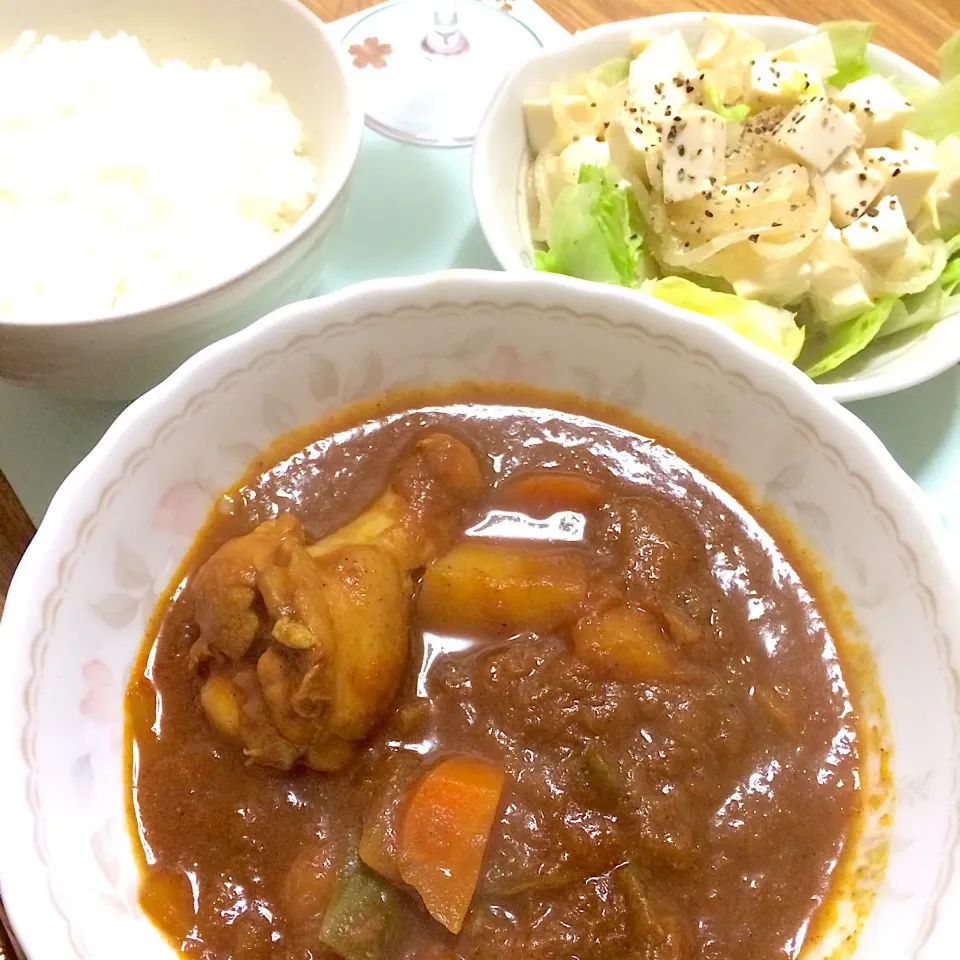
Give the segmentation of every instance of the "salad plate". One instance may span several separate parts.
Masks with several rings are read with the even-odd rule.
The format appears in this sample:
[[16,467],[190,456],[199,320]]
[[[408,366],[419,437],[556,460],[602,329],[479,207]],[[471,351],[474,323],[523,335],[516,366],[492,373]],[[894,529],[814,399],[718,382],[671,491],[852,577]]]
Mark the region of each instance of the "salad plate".
[[579,33],[568,44],[542,52],[507,78],[490,106],[473,156],[473,192],[481,226],[496,257],[506,270],[540,269],[631,288],[675,307],[704,315],[800,367],[836,399],[844,402],[896,392],[931,378],[960,359],[960,75],[960,43],[950,40],[941,51],[943,83],[887,50],[868,44],[871,26],[857,21],[816,26],[783,18],[685,13],[610,24]]

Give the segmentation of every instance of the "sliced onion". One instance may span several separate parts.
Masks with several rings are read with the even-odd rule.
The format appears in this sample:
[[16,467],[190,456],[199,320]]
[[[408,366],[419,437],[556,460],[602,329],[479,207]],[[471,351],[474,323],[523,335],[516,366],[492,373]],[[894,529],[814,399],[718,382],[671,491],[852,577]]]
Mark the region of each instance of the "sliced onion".
[[538,242],[546,242],[554,201],[551,185],[556,166],[559,161],[558,154],[548,146],[539,153],[530,172],[530,176],[537,203],[537,216],[531,232],[532,238]]
[[658,149],[646,149],[644,155],[645,165],[648,181],[653,189],[659,192],[662,192],[662,171],[660,165],[661,151]]
[[946,266],[948,258],[948,252],[946,244],[941,240],[935,240],[923,246],[930,253],[930,261],[929,266],[919,273],[904,281],[894,281],[885,276],[870,270],[868,272],[872,281],[871,288],[879,294],[899,296],[923,291],[938,279]]
[[[822,177],[816,172],[812,177],[811,184],[814,202],[814,206],[806,223],[794,240],[782,243],[761,241],[756,244],[758,254],[773,259],[785,259],[793,257],[805,250],[822,237],[831,215],[831,198]],[[760,231],[762,236],[764,231]]]

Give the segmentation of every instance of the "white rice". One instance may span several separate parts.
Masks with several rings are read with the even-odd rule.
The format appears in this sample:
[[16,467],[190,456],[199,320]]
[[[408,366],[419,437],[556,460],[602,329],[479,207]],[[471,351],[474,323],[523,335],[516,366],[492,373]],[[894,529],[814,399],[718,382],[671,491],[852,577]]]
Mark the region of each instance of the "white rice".
[[270,75],[250,64],[228,67],[216,61],[205,71],[175,60],[153,63],[135,38],[127,35],[68,42],[27,32],[0,59],[0,313],[18,321],[63,320],[151,306],[196,291],[252,264],[277,245],[279,235],[303,214],[315,195],[316,168],[303,154],[303,131],[285,99],[273,91]]

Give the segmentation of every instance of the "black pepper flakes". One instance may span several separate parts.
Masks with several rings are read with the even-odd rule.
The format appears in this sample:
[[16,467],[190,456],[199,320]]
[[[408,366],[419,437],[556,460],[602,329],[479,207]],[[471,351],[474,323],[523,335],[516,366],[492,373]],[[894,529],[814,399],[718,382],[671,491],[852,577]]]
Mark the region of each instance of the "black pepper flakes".
[[876,207],[872,207],[866,211],[866,215],[870,217],[875,217],[879,215],[879,211]]
[[750,242],[757,243],[759,239],[759,233],[754,233],[749,235],[748,240],[749,238]]
[[897,167],[892,173],[892,177],[896,177],[899,176],[901,172],[901,168]]
[[708,218],[713,218],[714,216],[713,212],[709,210],[705,210],[705,216]]

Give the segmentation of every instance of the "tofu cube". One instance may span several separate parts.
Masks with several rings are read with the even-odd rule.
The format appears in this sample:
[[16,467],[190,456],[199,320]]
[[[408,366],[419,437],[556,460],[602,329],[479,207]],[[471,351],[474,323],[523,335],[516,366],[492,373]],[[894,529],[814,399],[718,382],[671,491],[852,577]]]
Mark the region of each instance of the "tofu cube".
[[847,265],[828,256],[815,260],[811,266],[811,296],[820,317],[829,325],[840,324],[862,313],[873,305],[867,290],[856,273]]
[[602,128],[602,121],[597,110],[586,97],[579,95],[563,96],[555,105],[550,99],[524,101],[523,106],[525,122],[529,144],[534,152],[538,153],[553,142],[559,131],[555,109],[573,124],[582,129],[584,135],[595,136]]
[[850,84],[834,95],[834,102],[842,110],[855,118],[864,134],[865,147],[884,147],[896,142],[901,135],[914,109],[889,81],[878,75],[871,75]]
[[726,142],[726,121],[712,111],[697,107],[687,111],[667,128],[663,138],[663,185],[664,197],[667,202],[680,202],[709,192],[724,180]]
[[941,218],[953,224],[960,220],[960,137],[950,135],[944,138],[936,147],[935,158],[940,168],[938,175],[933,187],[938,214]]
[[839,228],[831,223],[826,223],[822,239],[828,241],[838,243],[842,243],[842,236]]
[[799,104],[783,119],[774,133],[774,139],[782,148],[796,157],[803,163],[821,172],[825,171],[848,148],[859,144],[862,135],[855,119],[844,113],[822,95]]
[[881,200],[853,223],[841,230],[843,242],[863,263],[875,269],[880,268],[903,255],[914,238],[908,226],[899,199],[890,195],[884,195]]
[[831,197],[831,221],[838,227],[846,227],[864,213],[880,193],[887,179],[887,174],[882,171],[870,168],[864,164],[856,148],[849,146],[823,174],[824,182]]
[[700,86],[699,73],[684,39],[677,30],[665,36],[654,40],[630,65],[627,89],[631,104],[649,118],[659,122],[673,115],[678,108],[698,98]]
[[797,267],[793,266],[788,270],[769,269],[756,278],[735,280],[733,286],[736,294],[748,299],[758,299],[779,306],[785,306],[798,300],[810,292],[812,277],[812,267],[808,262]]
[[611,162],[622,174],[638,174],[645,182],[647,179],[647,167],[646,158],[649,151],[659,149],[661,136],[656,126],[641,119],[636,115],[625,111],[618,114],[607,129],[605,137]]
[[924,137],[919,136],[908,130],[904,130],[897,139],[892,144],[892,148],[908,152],[915,151],[926,157],[933,159],[937,145],[935,142]]
[[560,174],[571,183],[577,183],[581,166],[590,165],[606,168],[610,163],[610,152],[607,143],[598,141],[594,138],[584,137],[574,141],[559,154],[559,166]]
[[863,151],[863,162],[869,169],[882,175],[884,179],[883,191],[898,198],[908,222],[914,220],[920,212],[926,198],[938,176],[939,168],[935,161],[917,150],[902,151],[889,148],[868,148]]
[[919,273],[925,271],[931,264],[931,255],[930,250],[917,240],[915,236],[911,235],[904,253],[889,265],[887,275],[889,279],[895,282],[903,282],[915,277]]
[[777,60],[766,54],[753,59],[749,68],[745,98],[755,108],[762,109],[785,104],[790,104],[823,93],[823,86],[819,76],[815,71],[796,63]]
[[781,49],[775,56],[777,60],[795,62],[811,69],[824,80],[828,80],[836,71],[836,63],[832,43],[828,34],[824,32],[816,32]]

